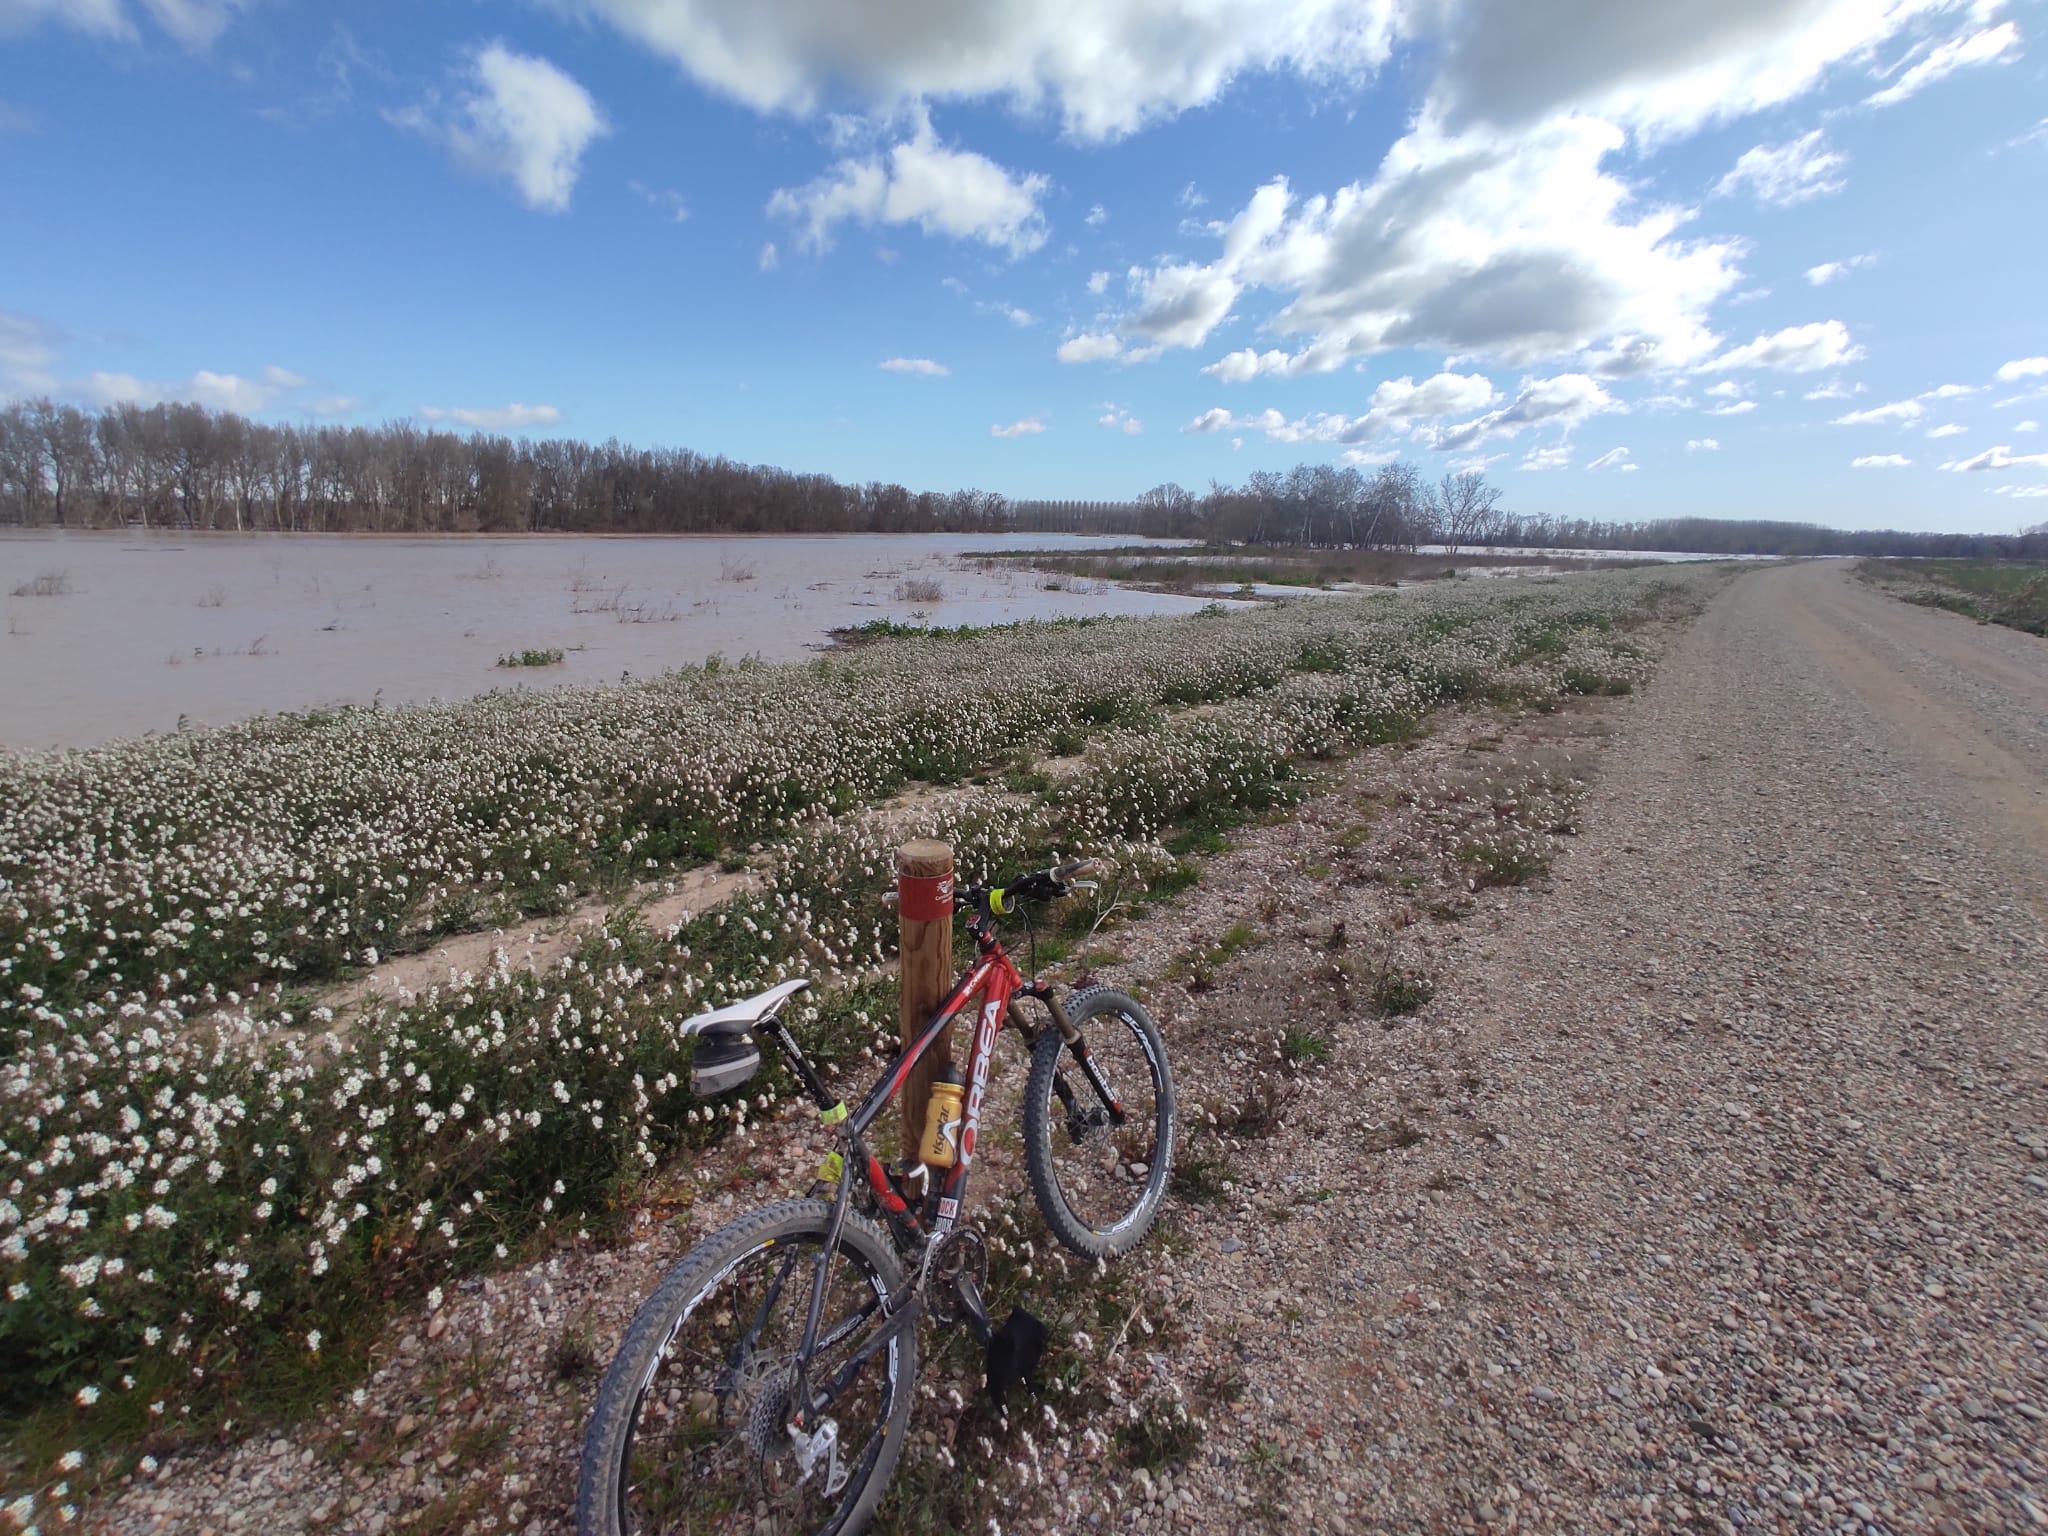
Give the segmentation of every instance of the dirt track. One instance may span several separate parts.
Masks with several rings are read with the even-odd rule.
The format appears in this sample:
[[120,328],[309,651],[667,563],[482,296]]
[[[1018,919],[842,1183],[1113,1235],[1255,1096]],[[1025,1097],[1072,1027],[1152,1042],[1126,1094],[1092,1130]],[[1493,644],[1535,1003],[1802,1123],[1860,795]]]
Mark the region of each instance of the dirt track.
[[[1295,1522],[1316,1528],[2015,1531],[2048,1526],[2048,644],[1872,594],[1837,567],[1807,564],[1740,578],[1675,645],[1644,696],[1627,704],[1555,886],[1465,923],[1412,1056],[1363,1042],[1311,1100],[1332,1120],[1419,1072],[1470,1069],[1484,1086],[1422,1108],[1429,1142],[1372,1164],[1308,1226],[1246,1231],[1262,1202],[1233,1214],[1250,1247],[1226,1259],[1209,1243],[1203,1277],[1233,1296],[1199,1332],[1225,1335],[1271,1399],[1216,1416],[1206,1464],[1182,1480],[1189,1514],[1243,1497],[1261,1445],[1301,1450],[1281,1495]],[[1336,1181],[1357,1152],[1287,1156],[1265,1143],[1251,1182]],[[1308,1316],[1290,1324],[1248,1300],[1301,1296]]]

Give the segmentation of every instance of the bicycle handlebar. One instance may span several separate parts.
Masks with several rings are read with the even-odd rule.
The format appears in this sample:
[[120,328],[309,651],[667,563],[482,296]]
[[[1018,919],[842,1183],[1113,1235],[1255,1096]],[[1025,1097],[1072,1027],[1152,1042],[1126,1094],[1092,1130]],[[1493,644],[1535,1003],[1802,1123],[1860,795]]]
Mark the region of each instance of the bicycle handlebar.
[[1057,865],[1014,878],[1004,884],[985,887],[961,887],[956,890],[956,900],[973,907],[983,916],[999,916],[1014,911],[1018,902],[1029,900],[1048,900],[1062,897],[1087,884],[1081,877],[1098,868],[1096,860],[1082,859]]

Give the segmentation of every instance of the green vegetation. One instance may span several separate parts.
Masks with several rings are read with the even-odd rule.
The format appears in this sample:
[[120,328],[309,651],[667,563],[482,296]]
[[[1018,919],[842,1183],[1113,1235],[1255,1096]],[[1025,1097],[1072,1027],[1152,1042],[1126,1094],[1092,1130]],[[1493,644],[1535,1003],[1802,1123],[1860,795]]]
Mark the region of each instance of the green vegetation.
[[496,664],[500,668],[545,667],[561,664],[566,659],[563,649],[542,649],[528,648],[523,650],[500,656]]
[[1863,579],[1905,601],[1925,606],[1944,608],[1984,622],[2001,624],[2033,635],[2048,636],[2048,560],[1918,560],[1888,559],[1861,561],[1857,572]]

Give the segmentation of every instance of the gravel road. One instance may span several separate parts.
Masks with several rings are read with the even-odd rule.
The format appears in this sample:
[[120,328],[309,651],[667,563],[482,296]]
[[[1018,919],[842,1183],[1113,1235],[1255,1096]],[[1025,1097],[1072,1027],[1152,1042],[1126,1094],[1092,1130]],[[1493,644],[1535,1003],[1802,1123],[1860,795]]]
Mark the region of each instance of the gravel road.
[[[1212,1414],[1205,1452],[1136,1523],[1222,1530],[1230,1504],[1312,1530],[1574,1529],[1996,1532],[2048,1528],[2048,644],[1870,593],[1838,567],[1813,563],[1742,577],[1679,639],[1642,696],[1627,703],[1552,888],[1475,914],[1440,960],[1439,991],[1409,1049],[1344,1048],[1285,1136],[1251,1144],[1243,1183],[1261,1191],[1204,1232],[1180,1292],[1223,1298],[1191,1323],[1202,1348],[1240,1360],[1251,1390]],[[1310,1118],[1374,1122],[1391,1090],[1428,1140],[1387,1156],[1304,1146]],[[1310,1222],[1259,1230],[1276,1190],[1327,1185]],[[1414,1090],[1461,1069],[1460,1087]]]

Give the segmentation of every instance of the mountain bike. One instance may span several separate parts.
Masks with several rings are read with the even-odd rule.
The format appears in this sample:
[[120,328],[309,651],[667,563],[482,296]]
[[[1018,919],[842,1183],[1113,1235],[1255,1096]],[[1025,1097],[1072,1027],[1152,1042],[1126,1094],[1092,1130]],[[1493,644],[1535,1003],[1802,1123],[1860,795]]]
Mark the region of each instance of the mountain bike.
[[[996,936],[994,918],[1087,887],[1085,862],[1044,869],[998,886],[958,890],[977,957],[918,1035],[853,1110],[825,1087],[782,1012],[810,983],[794,979],[685,1023],[697,1039],[691,1084],[702,1097],[745,1084],[761,1067],[760,1040],[771,1043],[837,1137],[808,1198],[784,1200],[738,1218],[704,1240],[672,1269],[639,1309],[599,1389],[582,1452],[577,1515],[580,1536],[743,1531],[853,1536],[865,1529],[900,1457],[912,1408],[920,1319],[970,1327],[987,1350],[992,1395],[1035,1367],[1046,1329],[1020,1307],[997,1329],[983,1302],[989,1244],[962,1216],[998,1036],[1012,1023],[1030,1055],[1022,1118],[1029,1188],[1049,1230],[1077,1256],[1102,1261],[1129,1253],[1151,1228],[1166,1191],[1175,1144],[1175,1091],[1157,1024],[1133,997],[1094,985],[1061,994],[1020,972]],[[920,1063],[977,996],[964,1078],[931,1117],[918,1161],[891,1167],[869,1149],[865,1136]],[[1035,1023],[1020,1000],[1041,1004],[1047,1019]]]

